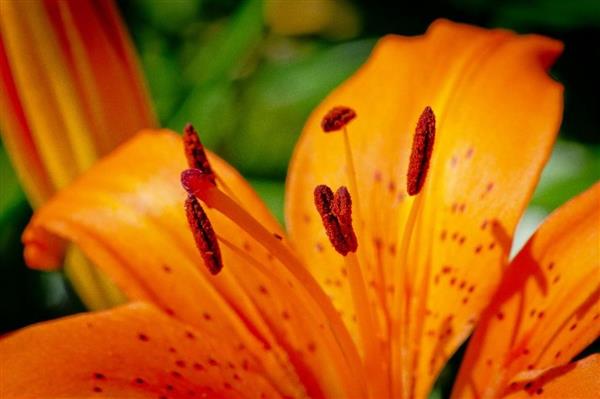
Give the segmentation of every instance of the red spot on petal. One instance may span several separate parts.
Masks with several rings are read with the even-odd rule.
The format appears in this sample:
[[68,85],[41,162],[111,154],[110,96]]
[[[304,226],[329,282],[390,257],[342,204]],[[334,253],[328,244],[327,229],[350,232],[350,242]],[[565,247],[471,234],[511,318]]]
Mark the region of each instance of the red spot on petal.
[[204,366],[201,364],[197,362],[196,361],[193,365],[194,370],[201,371],[203,371],[204,370]]

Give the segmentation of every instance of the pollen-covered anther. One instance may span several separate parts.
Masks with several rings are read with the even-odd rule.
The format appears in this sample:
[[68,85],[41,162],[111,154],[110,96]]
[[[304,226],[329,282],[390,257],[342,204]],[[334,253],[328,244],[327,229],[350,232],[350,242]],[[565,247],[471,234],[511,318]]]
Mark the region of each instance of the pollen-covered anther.
[[345,126],[357,116],[355,111],[351,108],[346,106],[336,106],[329,111],[323,118],[321,124],[323,131],[327,133],[340,130]]
[[419,117],[414,136],[407,175],[407,191],[410,196],[415,195],[420,192],[425,182],[429,166],[435,139],[435,116],[431,108],[427,106]]
[[329,240],[338,253],[345,256],[350,252],[355,252],[358,246],[356,236],[353,229],[351,214],[351,199],[348,190],[344,187],[340,187],[334,194],[328,186],[324,185],[318,185],[314,191],[314,200],[317,211],[320,215]]
[[350,252],[355,252],[358,245],[357,240],[352,223],[352,200],[349,191],[345,186],[342,186],[335,192],[333,200],[332,211],[338,219],[345,241]]
[[197,196],[202,198],[202,193],[207,190],[215,187],[210,175],[205,174],[204,172],[199,169],[192,168],[190,169],[184,170],[181,174],[180,180],[183,187],[189,194]]
[[202,143],[201,142],[198,134],[192,125],[188,123],[184,128],[183,137],[184,151],[189,167],[192,168],[198,169],[203,172],[214,185],[216,181],[216,177],[212,169]]
[[222,258],[216,235],[209,219],[196,197],[192,195],[188,195],[185,204],[185,213],[197,247],[206,266],[212,275],[217,274],[222,268]]

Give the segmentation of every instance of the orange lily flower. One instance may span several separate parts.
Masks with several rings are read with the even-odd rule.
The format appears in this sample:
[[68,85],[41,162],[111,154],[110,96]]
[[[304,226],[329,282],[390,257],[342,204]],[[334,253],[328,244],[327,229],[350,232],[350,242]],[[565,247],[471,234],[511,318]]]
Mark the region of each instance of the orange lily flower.
[[[287,235],[238,172],[209,152],[210,170],[203,159],[182,177],[189,192],[187,212],[203,257],[198,253],[181,205],[186,192],[178,185],[181,171],[188,168],[179,136],[170,132],[143,132],[106,157],[37,212],[23,236],[27,263],[33,267],[56,268],[60,249],[54,244],[59,237],[76,243],[135,303],[105,311],[48,322],[11,334],[0,341],[0,355],[6,367],[0,392],[7,397],[127,397],[138,398],[233,397],[398,398],[425,397],[442,366],[475,328],[454,393],[455,397],[592,397],[600,394],[598,354],[571,364],[573,357],[598,337],[598,259],[600,182],[556,211],[509,265],[508,256],[513,232],[548,157],[562,114],[562,89],[546,72],[561,50],[561,44],[538,35],[520,36],[501,30],[488,30],[437,20],[422,38],[390,36],[381,40],[367,63],[318,107],[308,121],[290,164],[286,196]],[[188,128],[185,143],[191,158],[201,155],[201,147]],[[343,128],[343,132],[324,134],[321,122],[326,114],[325,130]],[[349,187],[333,193],[321,185]]]
[[[0,16],[0,123],[2,138],[30,202],[37,208],[96,161],[143,128],[151,128],[157,125],[131,43],[115,6],[111,1],[41,0],[37,1],[2,1]],[[106,301],[119,296],[86,262],[79,253],[70,251],[67,272],[85,303],[92,309],[106,307]]]

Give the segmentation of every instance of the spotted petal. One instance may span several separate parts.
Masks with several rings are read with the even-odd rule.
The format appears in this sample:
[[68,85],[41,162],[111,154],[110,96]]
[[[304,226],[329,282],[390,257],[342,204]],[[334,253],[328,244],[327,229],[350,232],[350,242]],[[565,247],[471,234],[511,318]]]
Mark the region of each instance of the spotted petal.
[[596,354],[576,362],[549,369],[539,373],[532,378],[525,378],[521,381],[513,383],[507,390],[506,395],[502,398],[509,399],[527,399],[534,397],[539,399],[554,398],[560,398],[583,399],[596,398],[600,396],[600,379],[597,378],[600,373],[600,355]]
[[[174,317],[211,334],[218,335],[230,345],[247,347],[251,351],[265,351],[270,362],[267,370],[270,377],[282,390],[296,374],[311,396],[332,395],[343,396],[360,390],[361,379],[338,344],[329,327],[329,321],[305,289],[257,239],[214,210],[206,209],[220,243],[224,266],[219,276],[212,276],[204,266],[195,246],[185,218],[183,205],[186,194],[179,184],[179,175],[186,167],[181,139],[175,133],[148,131],[140,134],[94,166],[71,186],[61,192],[37,212],[24,234],[26,260],[33,266],[56,266],[62,238],[76,243],[96,265],[108,274],[130,299],[148,301]],[[222,189],[227,192],[268,230],[287,242],[280,227],[248,184],[225,162],[209,153],[209,158]],[[332,364],[337,366],[322,370],[319,364]]]
[[[285,393],[269,382],[263,370],[263,354],[241,350],[223,340],[221,336],[198,330],[174,320],[150,305],[134,303],[113,310],[76,316],[44,323],[23,329],[0,340],[0,355],[3,369],[0,396],[7,399],[22,398],[114,398],[118,397],[137,398],[198,397],[217,398],[228,397],[253,398],[282,397]],[[302,392],[294,391],[295,381],[288,381],[288,393],[302,396]]]
[[600,219],[600,182],[593,187],[569,202],[551,215],[509,266],[503,281],[490,306],[484,314],[470,342],[454,391],[454,398],[489,397],[502,392],[519,373],[564,365],[600,335],[600,278],[600,227],[598,223]]
[[[373,332],[386,348],[391,346],[390,357],[403,353],[402,359],[392,360],[395,396],[408,396],[410,391],[421,397],[425,395],[442,365],[467,336],[498,283],[506,263],[514,228],[538,179],[560,124],[562,108],[562,87],[547,76],[547,70],[561,51],[562,44],[537,35],[520,36],[504,30],[486,30],[445,21],[436,21],[422,37],[389,36],[381,40],[364,66],[352,77],[333,92],[314,112],[308,121],[294,153],[287,184],[286,215],[292,241],[315,277],[333,299],[358,343],[354,309],[342,258],[328,245],[324,230],[314,210],[312,191],[319,184],[352,186],[342,133],[323,134],[320,119],[334,106],[349,106],[358,114],[346,127],[356,173],[357,190],[351,195],[363,208],[355,211],[360,260],[374,310],[380,322]],[[401,254],[408,216],[414,201],[406,196],[406,176],[412,137],[418,119],[425,106],[431,106],[437,118],[437,135],[420,211],[414,221],[409,248]]]

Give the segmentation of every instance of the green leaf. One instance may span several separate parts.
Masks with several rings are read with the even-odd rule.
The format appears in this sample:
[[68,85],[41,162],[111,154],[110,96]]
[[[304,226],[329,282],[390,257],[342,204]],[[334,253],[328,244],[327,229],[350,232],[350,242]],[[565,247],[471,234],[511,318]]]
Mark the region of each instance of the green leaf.
[[540,182],[535,192],[531,205],[543,208],[549,212],[555,209],[576,195],[584,191],[597,181],[600,174],[600,147],[585,146],[575,142],[559,140],[555,146],[550,160],[542,174]]
[[305,122],[310,113],[328,93],[358,68],[365,60],[374,44],[374,40],[362,40],[343,44],[321,50],[308,58],[284,64],[268,64],[259,69],[246,86],[242,97],[240,109],[240,124],[234,140],[226,141],[225,156],[244,172],[262,176],[283,177],[294,145]]
[[0,195],[0,224],[3,225],[10,216],[12,210],[25,200],[25,195],[21,188],[15,172],[9,160],[8,155],[3,146],[0,146],[0,178],[2,195]]
[[232,78],[235,70],[240,67],[240,60],[245,58],[260,41],[263,35],[263,29],[264,25],[262,11],[262,0],[247,0],[217,33],[214,37],[206,42],[198,43],[199,51],[191,60],[184,73],[185,79],[200,85],[217,80],[228,80]]
[[211,83],[196,87],[179,107],[176,115],[169,120],[167,127],[175,131],[180,132],[186,123],[192,123],[200,134],[203,142],[210,149],[217,150],[221,143],[233,134],[237,119],[236,104],[236,98],[233,85],[228,81],[218,81]]
[[281,181],[258,179],[250,179],[249,182],[270,210],[280,223],[284,224],[284,200],[285,184]]
[[176,33],[184,26],[195,20],[202,5],[202,0],[183,0],[176,1],[154,0],[134,0],[131,8],[137,13],[141,15],[153,25],[163,31]]
[[166,123],[174,112],[179,103],[184,92],[184,88],[180,78],[180,67],[169,45],[165,36],[154,30],[142,27],[138,29],[139,48],[141,63],[143,67],[153,101],[155,109],[162,124]]

